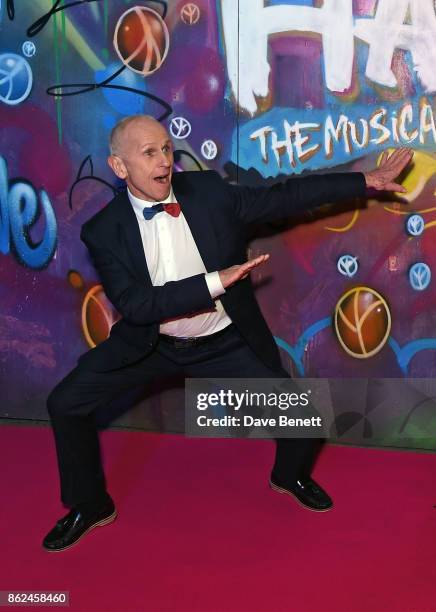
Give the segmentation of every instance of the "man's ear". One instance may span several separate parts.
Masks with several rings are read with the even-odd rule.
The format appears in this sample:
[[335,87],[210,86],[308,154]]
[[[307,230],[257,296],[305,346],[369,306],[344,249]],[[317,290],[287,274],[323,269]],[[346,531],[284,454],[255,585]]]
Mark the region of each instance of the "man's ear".
[[110,155],[107,159],[107,161],[112,170],[118,177],[122,179],[126,179],[127,175],[127,170],[121,158],[116,155]]

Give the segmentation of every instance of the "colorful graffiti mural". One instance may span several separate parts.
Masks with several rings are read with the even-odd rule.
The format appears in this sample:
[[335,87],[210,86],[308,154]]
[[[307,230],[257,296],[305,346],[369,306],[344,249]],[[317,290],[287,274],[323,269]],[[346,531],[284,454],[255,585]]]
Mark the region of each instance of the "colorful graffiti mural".
[[[106,165],[108,133],[121,117],[135,113],[151,114],[167,126],[175,142],[176,170],[217,170],[228,180],[247,185],[268,185],[287,176],[314,171],[365,170],[378,163],[383,152],[406,145],[415,149],[414,163],[402,179],[408,194],[393,194],[381,202],[370,192],[368,202],[351,202],[333,208],[328,204],[310,217],[261,228],[261,237],[250,243],[250,253],[271,252],[268,266],[252,274],[261,307],[272,329],[288,370],[297,376],[364,379],[433,378],[436,372],[436,289],[432,273],[435,269],[436,183],[436,14],[433,0],[155,0],[96,0],[70,3],[66,0],[0,1],[0,379],[4,417],[46,418],[45,398],[54,384],[74,366],[79,355],[105,338],[117,316],[106,299],[79,235],[82,223],[104,206],[121,187]],[[412,407],[410,415],[394,417],[404,425],[402,443],[379,418],[371,430],[376,443],[436,447],[436,410]],[[352,440],[374,413],[370,395],[359,419],[349,406],[338,406],[336,437]],[[180,418],[170,414],[168,396],[162,395],[151,412],[160,412],[159,424],[134,411],[127,424],[174,429]]]

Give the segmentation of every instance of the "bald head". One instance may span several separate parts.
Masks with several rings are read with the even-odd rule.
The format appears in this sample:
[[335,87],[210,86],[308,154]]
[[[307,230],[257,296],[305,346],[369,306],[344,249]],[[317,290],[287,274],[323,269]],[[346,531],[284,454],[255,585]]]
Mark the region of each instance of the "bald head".
[[164,127],[152,116],[138,114],[126,117],[122,119],[115,125],[110,134],[109,144],[111,155],[117,155],[122,156],[129,148],[129,146],[135,138],[135,134],[138,128],[147,131],[153,130],[153,132],[160,131],[169,138],[168,134]]

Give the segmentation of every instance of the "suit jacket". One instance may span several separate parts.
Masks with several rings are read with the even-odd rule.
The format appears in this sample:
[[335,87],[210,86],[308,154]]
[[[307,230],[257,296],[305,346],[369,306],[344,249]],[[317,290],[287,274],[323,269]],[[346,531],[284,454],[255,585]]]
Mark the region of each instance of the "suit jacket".
[[[159,323],[164,319],[194,313],[214,306],[203,273],[159,287],[152,285],[146,262],[142,241],[136,217],[126,192],[118,195],[105,207],[83,225],[80,237],[88,248],[107,296],[122,317],[111,329],[110,337],[95,348],[82,355],[78,362],[86,361],[97,371],[117,369],[140,359],[152,351],[158,339]],[[365,195],[365,177],[359,173],[315,175],[305,178],[293,178],[270,187],[243,187],[226,184],[215,171],[174,173],[172,183],[175,196],[181,207],[208,272],[220,270],[246,261],[246,226],[288,217],[329,202]],[[228,288],[220,298],[227,313],[254,352],[272,369],[281,367],[278,349],[258,306],[249,277]]]

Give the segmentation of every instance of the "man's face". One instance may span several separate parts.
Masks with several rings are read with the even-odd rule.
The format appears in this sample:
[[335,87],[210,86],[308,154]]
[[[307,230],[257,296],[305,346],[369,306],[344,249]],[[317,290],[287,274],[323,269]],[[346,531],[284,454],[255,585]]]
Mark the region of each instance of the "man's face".
[[121,178],[125,180],[132,194],[141,199],[152,201],[161,201],[166,199],[170,192],[173,164],[173,146],[168,134],[164,127],[159,123],[150,119],[142,118],[129,123],[122,132],[115,155],[110,156],[109,163],[114,172]]

